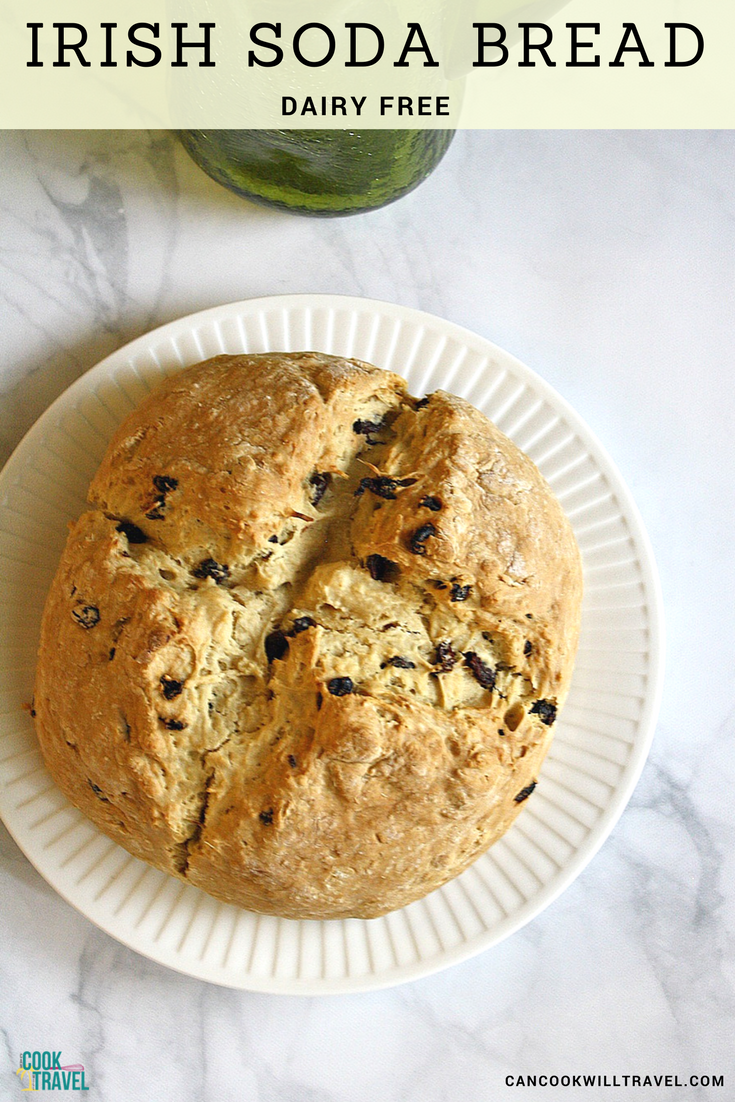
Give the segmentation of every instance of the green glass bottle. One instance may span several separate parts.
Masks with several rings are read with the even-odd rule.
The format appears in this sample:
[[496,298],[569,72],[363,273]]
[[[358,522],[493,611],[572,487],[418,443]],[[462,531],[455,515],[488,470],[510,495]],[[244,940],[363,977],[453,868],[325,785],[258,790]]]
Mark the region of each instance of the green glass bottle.
[[299,213],[324,216],[347,215],[375,209],[400,198],[421,183],[436,167],[450,144],[455,130],[179,130],[180,141],[194,161],[216,181],[240,195],[256,202]]

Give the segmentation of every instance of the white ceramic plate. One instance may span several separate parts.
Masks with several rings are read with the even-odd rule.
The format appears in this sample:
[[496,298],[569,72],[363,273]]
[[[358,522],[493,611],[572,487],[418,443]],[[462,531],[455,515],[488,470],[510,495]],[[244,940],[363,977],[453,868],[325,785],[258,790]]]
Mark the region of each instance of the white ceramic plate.
[[[248,301],[212,309],[164,326],[114,353],[70,387],[27,434],[0,477],[0,813],[26,856],[57,891],[98,926],[142,954],[189,975],[236,988],[306,994],[354,991],[391,985],[425,975],[484,950],[521,927],[553,900],[580,872],[606,838],[629,799],[648,752],[659,702],[663,645],[661,602],[654,563],[635,505],[610,459],[575,412],[529,369],[487,341],[439,318],[386,303],[331,296],[288,296]],[[458,879],[402,910],[375,920],[298,921],[258,916],[224,904],[136,860],[104,836],[68,803],[46,772],[28,713],[42,606],[65,540],[68,521],[84,510],[87,487],[116,425],[164,375],[221,352],[307,349],[361,358],[403,375],[416,396],[440,388],[454,392],[476,404],[537,463],[569,515],[583,554],[586,584],[581,641],[572,686],[534,797],[507,835]]]

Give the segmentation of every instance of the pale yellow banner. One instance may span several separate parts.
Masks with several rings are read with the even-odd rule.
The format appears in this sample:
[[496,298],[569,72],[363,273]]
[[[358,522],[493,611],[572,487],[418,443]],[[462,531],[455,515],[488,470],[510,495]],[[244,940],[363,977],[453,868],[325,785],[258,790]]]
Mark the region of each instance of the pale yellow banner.
[[0,124],[5,128],[126,128],[149,127],[254,129],[489,128],[732,128],[735,124],[735,85],[731,55],[735,45],[735,2],[731,0],[537,0],[521,4],[508,0],[283,0],[147,0],[144,5],[127,0],[68,0],[63,6],[56,0],[0,0]]

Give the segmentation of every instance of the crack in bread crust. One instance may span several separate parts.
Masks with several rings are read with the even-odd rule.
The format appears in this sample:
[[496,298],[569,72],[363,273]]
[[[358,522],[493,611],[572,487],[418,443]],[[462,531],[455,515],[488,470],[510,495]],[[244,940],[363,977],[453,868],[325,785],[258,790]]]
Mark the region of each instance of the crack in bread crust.
[[73,802],[129,851],[227,901],[260,911],[295,917],[373,916],[405,904],[454,877],[506,830],[532,791],[571,677],[582,595],[579,556],[567,521],[533,464],[468,403],[440,392],[416,404],[398,377],[356,361],[301,353],[216,358],[171,377],[118,429],[90,489],[91,509],[73,526],[44,614],[35,699],[38,735],[51,773]]

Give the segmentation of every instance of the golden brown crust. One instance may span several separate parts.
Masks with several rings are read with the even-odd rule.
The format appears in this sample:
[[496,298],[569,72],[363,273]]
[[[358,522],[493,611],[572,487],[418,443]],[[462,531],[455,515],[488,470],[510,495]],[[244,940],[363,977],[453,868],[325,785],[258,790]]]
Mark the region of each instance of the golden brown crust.
[[176,374],[155,391],[120,427],[91,486],[89,511],[73,527],[44,612],[35,697],[38,734],[50,770],[70,799],[128,851],[224,900],[258,911],[307,918],[379,915],[410,902],[457,875],[508,828],[534,786],[571,678],[582,601],[579,553],[561,509],[531,461],[467,402],[440,392],[416,404],[398,377],[359,362],[305,353],[220,357]]

